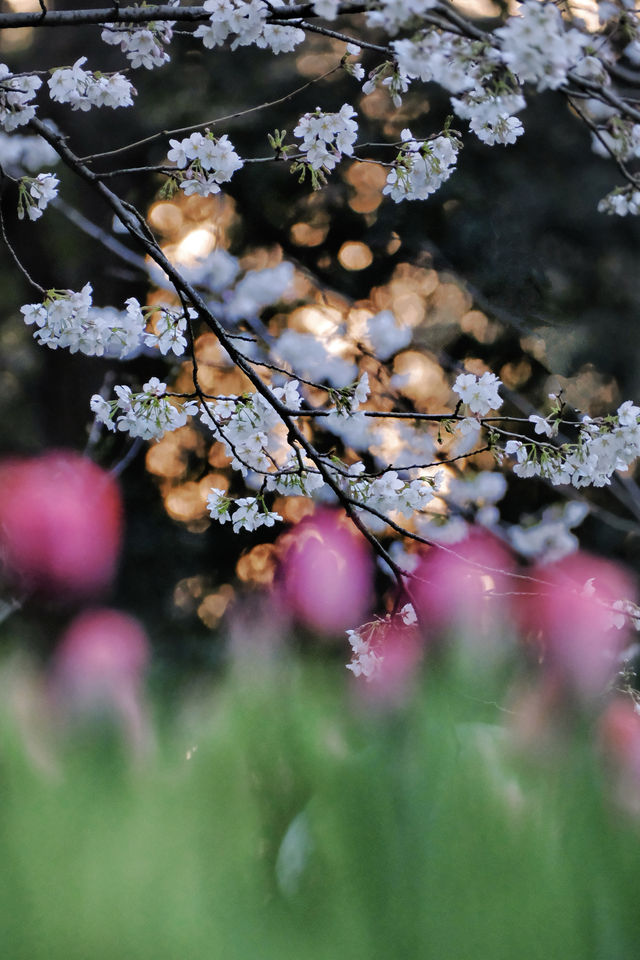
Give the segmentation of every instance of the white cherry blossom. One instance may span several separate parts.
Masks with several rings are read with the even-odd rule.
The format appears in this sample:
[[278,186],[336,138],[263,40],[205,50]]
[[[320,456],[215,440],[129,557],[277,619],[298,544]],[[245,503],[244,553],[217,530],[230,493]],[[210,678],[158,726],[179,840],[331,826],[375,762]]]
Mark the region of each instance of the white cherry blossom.
[[485,415],[491,411],[499,409],[503,402],[497,391],[502,383],[494,373],[486,372],[480,378],[473,374],[459,374],[453,386],[453,390],[468,407],[471,412],[480,415]]

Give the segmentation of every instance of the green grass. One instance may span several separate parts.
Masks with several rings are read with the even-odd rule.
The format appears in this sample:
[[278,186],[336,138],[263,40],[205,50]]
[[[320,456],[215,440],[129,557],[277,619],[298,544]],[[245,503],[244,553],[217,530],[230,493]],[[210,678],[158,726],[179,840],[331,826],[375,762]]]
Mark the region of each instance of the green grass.
[[[262,664],[249,674],[239,665],[208,695],[182,707],[171,721],[158,724],[156,752],[144,760],[132,760],[115,731],[96,724],[59,738],[52,752],[57,773],[44,773],[25,748],[19,726],[6,709],[0,731],[0,922],[3,958],[10,960],[336,960],[574,960],[635,958],[640,931],[637,891],[640,884],[638,825],[614,807],[593,746],[589,720],[584,718],[548,757],[528,756],[514,748],[501,710],[478,700],[471,676],[454,668],[435,671],[402,709],[366,708],[349,694],[335,668],[318,670],[284,659]],[[486,700],[507,696],[498,680]]]

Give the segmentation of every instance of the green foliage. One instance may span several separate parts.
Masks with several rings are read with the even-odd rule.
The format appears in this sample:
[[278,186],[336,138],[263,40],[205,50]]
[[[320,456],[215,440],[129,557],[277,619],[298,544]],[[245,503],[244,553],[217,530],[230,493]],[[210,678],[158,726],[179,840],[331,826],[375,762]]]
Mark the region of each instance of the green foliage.
[[190,960],[195,957],[225,960],[387,960],[392,957],[443,960],[574,960],[631,958],[640,932],[635,896],[640,873],[637,827],[606,798],[588,726],[577,721],[546,759],[515,750],[504,713],[475,698],[471,675],[454,669],[433,672],[426,687],[401,706],[366,703],[337,688],[335,674],[318,673],[293,662],[276,660],[248,668],[245,662],[218,689],[190,704],[159,735],[154,755],[133,762],[112,729],[77,726],[54,749],[44,771],[25,748],[16,720],[4,715],[0,756],[0,921],[4,956],[13,960]]

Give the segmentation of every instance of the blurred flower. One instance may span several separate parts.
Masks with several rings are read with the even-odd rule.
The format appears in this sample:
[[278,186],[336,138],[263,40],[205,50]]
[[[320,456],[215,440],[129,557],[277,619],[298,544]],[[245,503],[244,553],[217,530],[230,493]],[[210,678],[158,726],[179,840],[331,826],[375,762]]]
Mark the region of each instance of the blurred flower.
[[347,630],[347,637],[352,650],[352,658],[347,667],[357,679],[361,677],[367,682],[359,684],[359,694],[367,700],[389,706],[398,705],[408,699],[411,689],[410,684],[423,653],[420,634],[416,627],[415,612],[410,604],[406,604],[398,614],[364,624],[354,630]]
[[629,698],[623,699],[619,697],[608,704],[598,723],[600,747],[605,761],[612,766],[616,774],[615,789],[616,800],[628,811],[636,814],[640,813],[640,717],[636,706]]
[[48,594],[79,595],[95,594],[107,586],[114,575],[121,538],[121,501],[118,486],[112,476],[91,461],[75,453],[61,451],[46,454],[37,458],[7,460],[0,464],[0,558],[10,577],[19,581],[25,586]]
[[601,693],[616,668],[616,656],[625,644],[625,634],[617,602],[624,599],[631,600],[635,592],[629,576],[623,569],[605,560],[582,553],[576,553],[557,564],[533,569],[532,574],[542,582],[532,583],[529,596],[520,599],[519,612],[523,626],[538,633],[543,646],[546,666],[563,681],[564,685],[585,698]]
[[74,619],[63,636],[53,658],[51,680],[54,703],[67,717],[112,715],[122,724],[129,743],[136,749],[144,747],[148,741],[147,726],[141,702],[141,682],[150,654],[150,645],[143,626],[137,619],[116,610],[104,608],[86,610]]
[[362,621],[371,600],[373,566],[369,552],[359,535],[346,525],[341,514],[336,511],[322,510],[300,524],[287,537],[289,544],[283,559],[282,572],[282,600],[304,624],[322,632],[334,634]]
[[464,540],[451,547],[434,547],[425,556],[415,572],[417,578],[411,586],[420,619],[428,629],[465,628],[465,632],[473,638],[481,631],[486,632],[487,614],[504,614],[505,600],[500,595],[512,589],[510,578],[513,562],[508,550],[484,530],[472,529]]

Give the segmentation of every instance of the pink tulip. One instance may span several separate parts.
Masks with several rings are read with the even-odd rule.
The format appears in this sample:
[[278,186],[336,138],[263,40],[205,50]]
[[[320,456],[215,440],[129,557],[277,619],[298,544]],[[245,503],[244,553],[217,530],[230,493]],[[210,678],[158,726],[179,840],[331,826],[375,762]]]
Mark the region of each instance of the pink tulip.
[[116,610],[101,608],[86,610],[74,619],[63,636],[53,658],[51,676],[51,688],[54,703],[59,713],[66,718],[102,713],[106,710],[120,721],[131,745],[137,750],[144,747],[148,741],[147,723],[141,700],[141,687],[143,674],[150,658],[150,645],[144,629],[137,619]]
[[464,541],[450,548],[432,547],[415,570],[416,579],[411,587],[421,621],[426,627],[435,629],[456,628],[474,638],[479,632],[486,632],[488,616],[504,613],[505,599],[491,594],[503,594],[514,589],[509,573],[513,567],[513,561],[507,549],[485,531],[473,530]]
[[28,588],[48,594],[92,595],[107,587],[114,575],[121,538],[121,500],[118,487],[111,475],[89,460],[75,453],[59,451],[31,459],[14,459],[0,463],[0,555],[9,576]]
[[406,627],[397,615],[389,622],[381,624],[375,634],[375,652],[377,659],[377,667],[367,679],[358,678],[356,682],[359,697],[367,703],[387,707],[398,707],[409,698],[418,667],[422,659],[423,647],[419,632],[414,626]]
[[315,630],[330,634],[341,632],[364,619],[371,599],[373,570],[369,552],[361,537],[338,511],[322,510],[302,522],[287,537],[290,542],[283,559],[281,575],[281,599],[301,622]]
[[520,604],[520,618],[524,627],[540,636],[546,667],[580,696],[591,697],[601,692],[616,669],[617,657],[625,641],[626,619],[613,607],[617,600],[633,600],[634,590],[629,577],[622,569],[606,560],[578,552],[555,565],[532,570],[533,577],[547,583],[531,583],[531,595]]
[[636,815],[640,814],[640,717],[632,701],[618,697],[609,704],[600,718],[598,727],[600,747],[605,762],[612,776],[611,781],[616,799],[623,808]]

